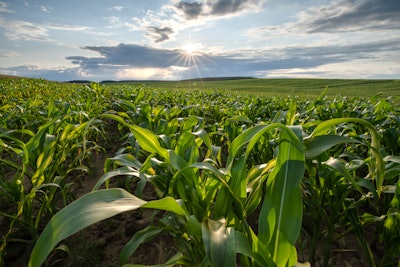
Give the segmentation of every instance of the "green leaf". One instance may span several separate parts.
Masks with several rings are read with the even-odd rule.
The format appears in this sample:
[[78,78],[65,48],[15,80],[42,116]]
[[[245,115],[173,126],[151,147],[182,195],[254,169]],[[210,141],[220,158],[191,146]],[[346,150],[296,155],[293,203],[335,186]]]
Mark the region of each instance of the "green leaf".
[[236,253],[238,253],[250,258],[258,265],[254,266],[262,266],[275,267],[276,265],[272,260],[272,258],[270,254],[258,238],[250,228],[250,237],[248,237],[243,233],[235,230],[235,244],[236,248],[235,249]]
[[145,150],[151,153],[155,153],[160,155],[165,158],[167,158],[168,154],[167,149],[161,147],[156,135],[151,131],[147,129],[134,125],[130,125],[129,129],[130,128],[133,134],[138,141],[141,147]]
[[259,219],[259,237],[262,243],[267,245],[268,250],[273,254],[273,259],[277,266],[292,266],[297,263],[297,257],[295,245],[300,232],[302,220],[302,199],[299,186],[300,182],[303,177],[305,168],[304,163],[304,153],[300,141],[297,136],[286,131],[280,131],[278,153],[276,164],[268,178],[266,192]]
[[149,201],[142,205],[142,208],[147,208],[158,209],[172,212],[179,215],[189,216],[186,211],[182,208],[174,198],[170,197],[166,197],[158,200]]
[[119,260],[120,265],[122,265],[126,263],[129,258],[136,250],[140,245],[146,242],[150,241],[162,232],[163,230],[162,228],[158,228],[153,226],[149,226],[144,229],[137,232],[134,235],[128,243],[126,243],[122,250],[120,254],[120,262]]
[[184,264],[186,263],[184,259],[186,258],[179,252],[176,254],[165,263],[164,264],[150,265],[132,264],[126,264],[122,266],[124,267],[166,267],[181,266],[185,266]]
[[123,176],[127,175],[128,176],[132,176],[141,177],[141,175],[145,176],[143,175],[145,174],[141,174],[136,170],[135,169],[128,166],[126,166],[108,172],[103,175],[97,182],[93,188],[93,190],[97,190],[102,184],[111,178],[117,176]]
[[382,159],[386,162],[394,162],[400,164],[400,156],[396,156],[390,155],[391,156],[387,156],[384,158]]
[[337,135],[324,135],[320,136],[317,136],[311,139],[309,139],[305,140],[305,146],[306,148],[305,153],[305,157],[309,159],[309,158],[313,158],[325,152],[329,149],[336,145],[346,143],[361,143],[360,141],[346,137]]
[[133,134],[134,136],[138,141],[141,147],[146,151],[152,153],[158,154],[167,159],[168,155],[167,149],[163,148],[160,144],[157,137],[153,132],[148,129],[146,129],[136,125],[133,125],[127,122],[120,116],[113,114],[103,114],[100,116],[115,120],[120,123],[129,128]]
[[376,185],[378,196],[380,196],[385,176],[385,167],[381,152],[380,151],[380,141],[379,136],[376,130],[372,124],[367,121],[363,119],[357,118],[338,118],[322,122],[317,126],[309,137],[305,138],[305,143],[307,143],[307,140],[326,134],[328,131],[337,125],[345,123],[358,123],[367,128],[371,136],[370,152],[373,160],[371,160],[371,174],[374,180],[376,178]]
[[287,123],[286,124],[291,126],[292,125],[294,124],[296,114],[297,104],[294,95],[294,93],[291,98],[291,101],[289,109],[287,113],[286,118]]
[[[273,123],[271,124],[263,124],[252,127],[247,130],[238,136],[233,140],[231,145],[229,148],[229,153],[227,162],[226,167],[229,171],[231,168],[234,160],[236,160],[237,155],[244,146],[247,145],[246,150],[246,158],[250,154],[251,150],[261,137],[267,132],[275,129],[279,129],[286,132],[293,137],[297,139],[295,134],[287,127],[282,124],[278,123]],[[299,143],[295,145],[299,145],[303,145]]]
[[355,189],[361,193],[362,194],[364,194],[358,184],[353,177],[346,168],[344,164],[337,159],[332,157],[331,157],[326,161],[321,163],[335,170],[345,177],[349,182],[351,182]]
[[225,219],[223,219],[216,221],[210,219],[202,223],[202,231],[203,241],[206,253],[210,260],[212,266],[224,266],[228,267],[232,266],[236,266],[235,249],[235,237],[234,232],[232,228],[226,227],[226,223]]
[[123,189],[115,188],[103,190],[94,191],[87,194],[73,202],[54,215],[39,237],[33,249],[28,267],[40,267],[54,247],[62,240],[71,235],[97,222],[108,218],[123,212],[137,209],[141,207],[158,209],[171,211],[180,214],[185,214],[185,212],[174,199],[169,197],[159,200],[147,202],[134,196]]

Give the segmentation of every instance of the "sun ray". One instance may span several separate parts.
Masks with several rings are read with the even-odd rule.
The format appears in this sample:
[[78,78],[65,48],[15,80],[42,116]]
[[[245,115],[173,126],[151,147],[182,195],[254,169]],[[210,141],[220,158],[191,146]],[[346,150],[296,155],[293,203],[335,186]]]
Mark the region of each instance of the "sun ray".
[[179,71],[181,79],[204,78],[204,72],[208,69],[205,63],[212,61],[205,51],[207,50],[203,44],[189,40],[188,41],[180,44],[181,45],[174,50],[178,52],[170,61]]
[[181,48],[184,52],[186,54],[189,56],[196,54],[202,47],[200,44],[196,43],[185,43]]

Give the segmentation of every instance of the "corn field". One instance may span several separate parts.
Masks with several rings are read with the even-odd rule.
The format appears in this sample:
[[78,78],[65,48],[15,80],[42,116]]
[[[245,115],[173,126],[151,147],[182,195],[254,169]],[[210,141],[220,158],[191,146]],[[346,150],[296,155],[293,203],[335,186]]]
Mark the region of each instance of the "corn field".
[[[334,256],[339,253],[356,252],[364,266],[400,266],[400,99],[395,97],[328,97],[323,93],[312,99],[302,99],[294,94],[286,98],[236,94],[221,90],[169,90],[134,87],[128,85],[66,84],[30,79],[2,79],[0,83],[0,266],[11,266],[16,257],[24,259],[24,266],[70,266],[55,256],[57,252],[74,250],[63,243],[65,239],[98,222],[125,212],[149,210],[154,216],[148,226],[134,233],[119,253],[119,260],[112,266],[151,266],[130,262],[137,249],[162,234],[171,237],[174,253],[164,262],[152,266],[299,266],[344,266]],[[95,179],[94,187],[81,196],[76,196],[73,190],[89,177]],[[92,165],[97,155],[106,155],[98,177]],[[343,244],[349,234],[358,242],[357,249]],[[23,248],[20,255],[13,255],[16,248]],[[145,190],[151,190],[152,198],[146,198]]]

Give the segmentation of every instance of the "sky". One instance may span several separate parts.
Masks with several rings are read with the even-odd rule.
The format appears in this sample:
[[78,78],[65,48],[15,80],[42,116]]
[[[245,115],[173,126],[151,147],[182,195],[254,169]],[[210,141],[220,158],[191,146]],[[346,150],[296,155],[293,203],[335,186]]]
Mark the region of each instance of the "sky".
[[48,0],[0,0],[0,74],[14,75],[60,81],[81,80],[178,80],[194,78],[240,76],[262,78],[329,78],[400,79],[400,0],[185,0],[83,0],[54,1]]

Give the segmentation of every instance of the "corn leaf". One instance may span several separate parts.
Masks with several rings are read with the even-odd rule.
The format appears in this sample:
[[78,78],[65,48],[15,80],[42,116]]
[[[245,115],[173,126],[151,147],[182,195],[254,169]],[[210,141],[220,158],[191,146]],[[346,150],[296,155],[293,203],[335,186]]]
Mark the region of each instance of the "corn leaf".
[[218,266],[225,267],[236,266],[235,249],[235,237],[234,232],[232,228],[226,227],[226,221],[223,219],[216,221],[210,219],[202,223],[202,233],[203,241],[206,253],[209,259],[212,266]]
[[357,118],[338,118],[322,122],[316,127],[310,136],[305,139],[310,139],[327,133],[331,129],[337,125],[345,123],[358,123],[367,128],[371,136],[370,152],[373,160],[371,160],[371,172],[373,179],[376,179],[376,185],[378,196],[380,196],[384,180],[385,172],[385,167],[382,155],[380,152],[380,143],[379,136],[376,130],[372,124],[367,121],[363,119]]
[[69,236],[97,222],[108,218],[123,212],[137,209],[141,207],[158,209],[170,211],[181,215],[186,214],[180,205],[173,199],[169,197],[163,199],[147,202],[134,196],[123,189],[115,188],[103,190],[94,191],[87,194],[73,202],[55,215],[52,218],[39,237],[33,249],[28,267],[40,267],[49,254],[60,241]]
[[165,263],[164,264],[150,265],[132,264],[126,264],[121,267],[167,267],[180,266],[184,266],[185,263],[184,256],[179,252],[176,254]]
[[269,251],[272,253],[274,262],[279,266],[294,266],[297,262],[297,256],[295,246],[294,246],[300,232],[302,217],[302,199],[299,185],[304,173],[304,153],[300,142],[296,135],[285,130],[280,132],[277,161],[275,166],[268,178],[266,192],[259,219],[259,237],[262,243],[266,245]]
[[129,258],[136,250],[140,245],[146,242],[150,241],[162,232],[163,230],[162,228],[158,228],[153,226],[148,226],[148,227],[135,233],[128,243],[126,243],[122,250],[120,254],[120,260],[119,262],[121,266],[127,262]]
[[345,177],[349,182],[351,182],[355,189],[361,193],[362,194],[364,194],[360,187],[354,178],[346,168],[344,164],[337,159],[332,157],[331,157],[326,161],[321,163],[335,170]]
[[257,264],[253,266],[263,266],[274,267],[277,265],[272,261],[272,257],[265,247],[250,228],[251,233],[250,234],[250,238],[246,236],[243,232],[235,231],[235,244],[236,248],[235,249],[236,253],[241,254],[251,259]]
[[100,186],[111,178],[117,176],[129,176],[142,177],[145,175],[140,173],[137,170],[131,167],[127,166],[126,166],[108,172],[103,175],[97,182],[93,188],[93,190],[98,190]]
[[305,153],[305,157],[309,159],[309,158],[313,158],[325,152],[329,149],[336,145],[347,143],[361,143],[360,141],[343,136],[335,135],[324,135],[320,136],[315,136],[314,138],[310,139],[306,139],[304,143],[306,148]]

